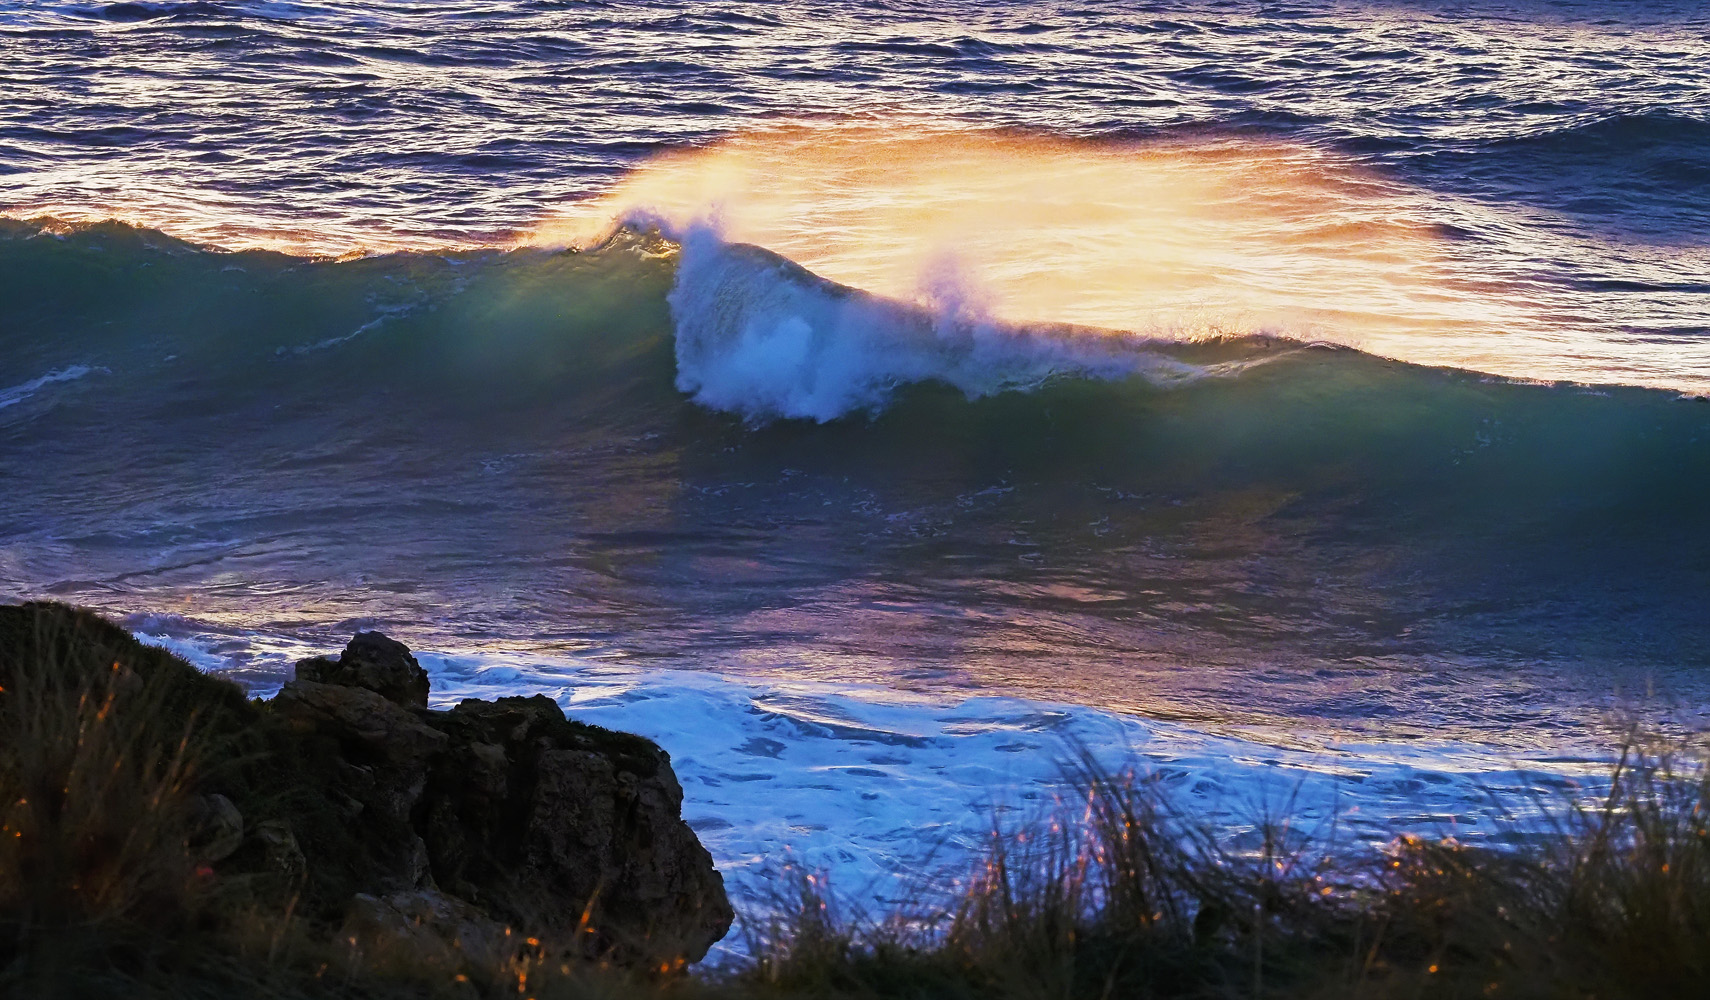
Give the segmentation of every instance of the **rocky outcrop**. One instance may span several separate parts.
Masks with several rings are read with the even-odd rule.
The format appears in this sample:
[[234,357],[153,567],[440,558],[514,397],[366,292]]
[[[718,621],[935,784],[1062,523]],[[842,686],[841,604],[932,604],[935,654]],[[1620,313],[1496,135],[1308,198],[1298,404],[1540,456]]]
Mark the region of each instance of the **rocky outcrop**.
[[296,679],[301,682],[316,682],[361,688],[373,691],[389,701],[409,708],[427,708],[430,687],[429,678],[405,645],[377,632],[358,632],[338,658],[318,657],[299,662],[296,667]]
[[[390,850],[376,852],[365,923],[385,926],[375,915],[390,909],[411,915],[411,927],[432,923],[422,914],[458,913],[457,926],[468,928],[472,911],[525,930],[574,928],[579,949],[623,964],[667,967],[697,960],[727,931],[733,915],[711,858],[680,816],[682,794],[666,753],[648,740],[570,721],[554,701],[543,696],[464,701],[448,711],[427,710],[427,677],[403,645],[376,633],[360,633],[338,660],[307,659],[271,703],[271,710],[293,727],[337,744],[336,779],[327,790],[350,814],[394,832]],[[385,900],[410,899],[406,907]]]
[[148,677],[147,705],[164,742],[199,726],[203,778],[185,802],[182,840],[193,864],[262,900],[282,901],[340,942],[433,967],[502,962],[521,945],[653,972],[674,970],[700,959],[727,930],[734,916],[712,859],[680,816],[682,793],[665,752],[648,740],[575,722],[544,696],[465,701],[447,710],[429,710],[427,676],[404,645],[374,632],[359,633],[339,657],[306,659],[271,702],[246,702],[239,692],[87,613],[54,604],[0,607],[0,682],[35,659],[74,665],[99,684]]

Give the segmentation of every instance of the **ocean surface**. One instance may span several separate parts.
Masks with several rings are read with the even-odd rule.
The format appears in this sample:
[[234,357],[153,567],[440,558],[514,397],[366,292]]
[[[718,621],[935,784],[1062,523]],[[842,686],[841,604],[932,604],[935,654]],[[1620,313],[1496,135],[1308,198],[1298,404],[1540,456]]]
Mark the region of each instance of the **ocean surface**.
[[759,871],[788,851],[864,888],[955,855],[1006,809],[1048,806],[1077,747],[1158,770],[1234,836],[1276,800],[1374,844],[1403,829],[1505,838],[1524,825],[1492,805],[1588,785],[1626,723],[1700,729],[1710,703],[1710,14],[1697,2],[1325,3],[0,3],[0,599],[56,598],[109,611],[141,635],[266,694],[301,656],[379,627],[419,651],[441,699],[546,691],[579,717],[648,734],[674,754],[690,818],[729,872]]

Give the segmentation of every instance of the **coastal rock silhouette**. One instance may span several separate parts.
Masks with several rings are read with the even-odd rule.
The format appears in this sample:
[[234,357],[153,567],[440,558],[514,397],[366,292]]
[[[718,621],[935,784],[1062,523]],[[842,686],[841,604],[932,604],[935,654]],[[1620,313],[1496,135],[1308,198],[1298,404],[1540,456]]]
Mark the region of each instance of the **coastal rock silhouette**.
[[365,688],[405,707],[426,708],[430,689],[429,678],[405,645],[377,632],[358,632],[338,658],[318,657],[298,662],[295,675],[299,681],[311,681]]
[[[307,659],[271,703],[271,710],[299,731],[338,746],[332,792],[354,816],[368,814],[400,833],[373,858],[370,889],[357,924],[377,929],[408,924],[415,939],[437,912],[455,913],[447,932],[472,924],[467,907],[431,898],[433,893],[449,896],[513,927],[575,928],[587,952],[621,964],[666,968],[698,960],[728,928],[734,915],[710,856],[681,817],[682,792],[663,749],[643,738],[574,722],[547,696],[464,701],[447,711],[426,710],[426,680],[403,644],[372,632],[358,634],[338,660]],[[401,922],[384,916],[388,909],[410,918]]]
[[109,820],[155,831],[164,855],[147,863],[163,870],[195,870],[200,884],[221,884],[239,914],[251,904],[298,913],[310,932],[409,967],[444,971],[499,966],[530,948],[566,962],[582,959],[655,973],[676,971],[701,958],[728,929],[734,914],[713,860],[681,817],[682,792],[665,751],[646,739],[572,721],[546,696],[465,701],[447,710],[427,709],[428,679],[406,646],[377,633],[359,633],[339,657],[306,659],[273,700],[259,701],[86,611],[42,602],[0,608],[0,689],[77,706],[95,699],[127,735],[118,751],[135,760],[178,759],[193,762],[169,794]]

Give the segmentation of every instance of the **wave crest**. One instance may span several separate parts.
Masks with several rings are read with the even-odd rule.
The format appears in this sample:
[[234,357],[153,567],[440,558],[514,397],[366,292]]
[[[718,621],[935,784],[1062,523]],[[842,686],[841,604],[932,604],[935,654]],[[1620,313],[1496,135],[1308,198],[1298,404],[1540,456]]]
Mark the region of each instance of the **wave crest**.
[[1141,339],[1069,327],[1026,327],[991,321],[952,296],[935,309],[910,306],[860,292],[819,277],[783,257],[751,245],[725,243],[710,226],[701,225],[682,234],[675,285],[669,297],[676,328],[677,387],[703,405],[759,421],[783,417],[823,421],[884,407],[899,386],[934,381],[951,385],[971,398],[1035,386],[1056,375],[1107,380],[1139,376],[1161,385],[1205,376],[1205,368],[1148,349]]

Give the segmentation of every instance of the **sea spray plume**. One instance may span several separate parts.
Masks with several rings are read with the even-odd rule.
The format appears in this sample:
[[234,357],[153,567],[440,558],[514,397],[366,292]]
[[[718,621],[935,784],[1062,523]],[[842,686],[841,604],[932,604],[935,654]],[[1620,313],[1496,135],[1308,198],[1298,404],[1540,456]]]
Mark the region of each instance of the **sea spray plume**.
[[952,246],[944,246],[932,253],[922,266],[915,298],[942,322],[946,320],[953,321],[990,320],[991,292],[979,283],[977,274]]
[[[1177,340],[1259,332],[1360,347],[1426,363],[1481,367],[1492,361],[1485,339],[1494,332],[1523,345],[1539,326],[1531,274],[1509,275],[1497,261],[1482,261],[1474,274],[1446,249],[1458,209],[1331,149],[1249,136],[1201,134],[1175,138],[1069,138],[1020,130],[977,130],[953,122],[897,120],[783,125],[652,157],[603,196],[579,202],[536,228],[526,242],[562,247],[641,211],[680,232],[716,208],[723,240],[765,248],[839,284],[895,301],[932,307],[936,268],[947,251],[979,294],[980,315],[1013,326],[1068,324]],[[1554,375],[1527,364],[1521,376]]]

